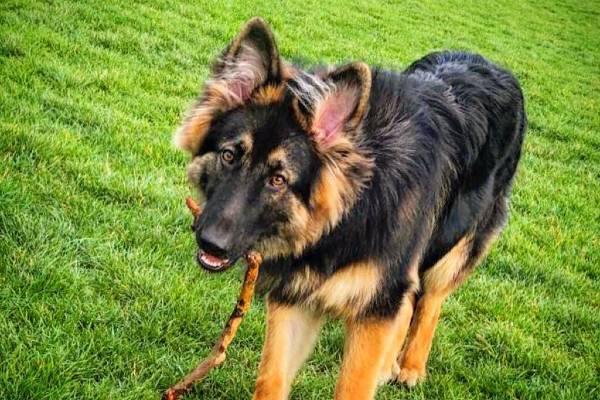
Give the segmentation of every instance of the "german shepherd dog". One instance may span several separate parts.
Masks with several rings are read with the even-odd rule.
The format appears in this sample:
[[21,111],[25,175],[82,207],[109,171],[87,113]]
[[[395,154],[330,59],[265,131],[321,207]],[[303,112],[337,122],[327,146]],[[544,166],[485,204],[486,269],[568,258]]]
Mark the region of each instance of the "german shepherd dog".
[[177,145],[192,155],[187,176],[207,201],[196,226],[199,265],[213,272],[226,269],[251,248],[261,252],[265,260],[260,274],[267,291],[267,332],[253,399],[287,399],[296,372],[312,350],[325,317],[341,318],[346,326],[343,361],[335,392],[335,399],[372,399],[380,383],[395,379],[411,387],[424,378],[432,339],[444,299],[466,279],[498,236],[507,220],[507,202],[520,155],[526,124],[523,95],[515,76],[478,55],[461,52],[440,52],[427,55],[399,73],[358,63],[304,70],[281,59],[272,33],[264,21],[256,17],[247,23],[214,64],[211,76],[174,137]]

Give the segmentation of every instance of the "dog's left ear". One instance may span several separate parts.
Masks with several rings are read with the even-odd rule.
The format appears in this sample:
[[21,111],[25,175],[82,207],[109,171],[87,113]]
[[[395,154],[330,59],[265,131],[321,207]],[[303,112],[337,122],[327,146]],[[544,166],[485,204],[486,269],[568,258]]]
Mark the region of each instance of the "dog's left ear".
[[295,105],[295,112],[298,120],[311,135],[320,148],[326,149],[332,146],[336,140],[345,134],[352,134],[361,123],[367,111],[371,87],[371,70],[365,63],[356,62],[341,67],[329,73],[325,76],[316,96],[309,96],[309,102],[302,98],[302,93]]
[[281,79],[281,61],[273,34],[263,19],[256,17],[247,22],[238,35],[225,50],[223,55],[214,63],[212,83],[225,86],[221,89],[229,90],[230,101],[241,104],[245,102],[256,88],[269,83],[279,83]]

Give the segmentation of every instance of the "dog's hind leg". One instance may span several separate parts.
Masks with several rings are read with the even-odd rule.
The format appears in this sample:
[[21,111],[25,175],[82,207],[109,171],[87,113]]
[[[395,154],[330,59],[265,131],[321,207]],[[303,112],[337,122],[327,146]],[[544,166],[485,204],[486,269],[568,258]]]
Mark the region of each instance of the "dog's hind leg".
[[426,365],[442,305],[447,296],[463,282],[486,254],[490,246],[500,233],[506,218],[506,204],[505,199],[501,197],[491,208],[487,216],[472,234],[467,234],[429,270],[424,273],[422,284],[422,294],[417,302],[405,347],[399,358],[400,364],[400,373],[397,380],[411,387],[426,376]]
[[437,324],[442,303],[445,297],[439,294],[428,294],[421,297],[418,301],[406,346],[402,354],[399,358],[400,362],[400,370],[398,376],[398,380],[404,383],[408,386],[414,386],[417,382],[425,377],[425,368],[431,346],[433,335]]
[[323,322],[322,318],[296,306],[282,304],[267,300],[267,326],[265,342],[253,399],[258,400],[284,400],[288,397],[293,380],[298,370],[312,350]]

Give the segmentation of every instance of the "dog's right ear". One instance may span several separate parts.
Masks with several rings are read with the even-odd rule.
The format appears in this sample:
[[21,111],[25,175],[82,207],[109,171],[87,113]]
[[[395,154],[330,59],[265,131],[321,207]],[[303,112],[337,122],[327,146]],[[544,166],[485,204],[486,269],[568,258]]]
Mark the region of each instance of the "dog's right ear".
[[272,32],[264,21],[257,17],[248,21],[237,36],[229,45],[213,65],[212,74],[205,86],[204,92],[198,102],[193,105],[183,123],[174,136],[174,142],[176,146],[193,154],[197,152],[201,145],[208,130],[213,115],[217,112],[227,111],[245,103],[251,96],[255,89],[268,84],[279,84],[282,79],[282,64]]
[[249,98],[254,89],[267,83],[279,83],[281,79],[281,61],[273,34],[263,19],[256,17],[247,22],[239,34],[226,49],[223,54],[217,61],[213,67],[213,79],[223,81],[242,102]]

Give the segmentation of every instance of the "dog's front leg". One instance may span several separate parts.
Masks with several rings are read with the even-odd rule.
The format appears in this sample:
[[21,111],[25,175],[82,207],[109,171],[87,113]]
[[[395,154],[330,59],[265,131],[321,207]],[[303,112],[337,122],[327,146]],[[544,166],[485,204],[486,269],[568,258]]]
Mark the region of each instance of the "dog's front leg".
[[394,339],[399,327],[400,319],[385,319],[346,320],[346,336],[344,348],[344,356],[340,376],[336,387],[335,400],[368,400],[373,399],[380,379],[380,374],[385,361],[387,352],[392,350]]
[[322,324],[321,318],[297,306],[286,305],[267,300],[267,325],[265,342],[253,400],[283,400],[287,399],[294,378],[298,370],[313,348]]

